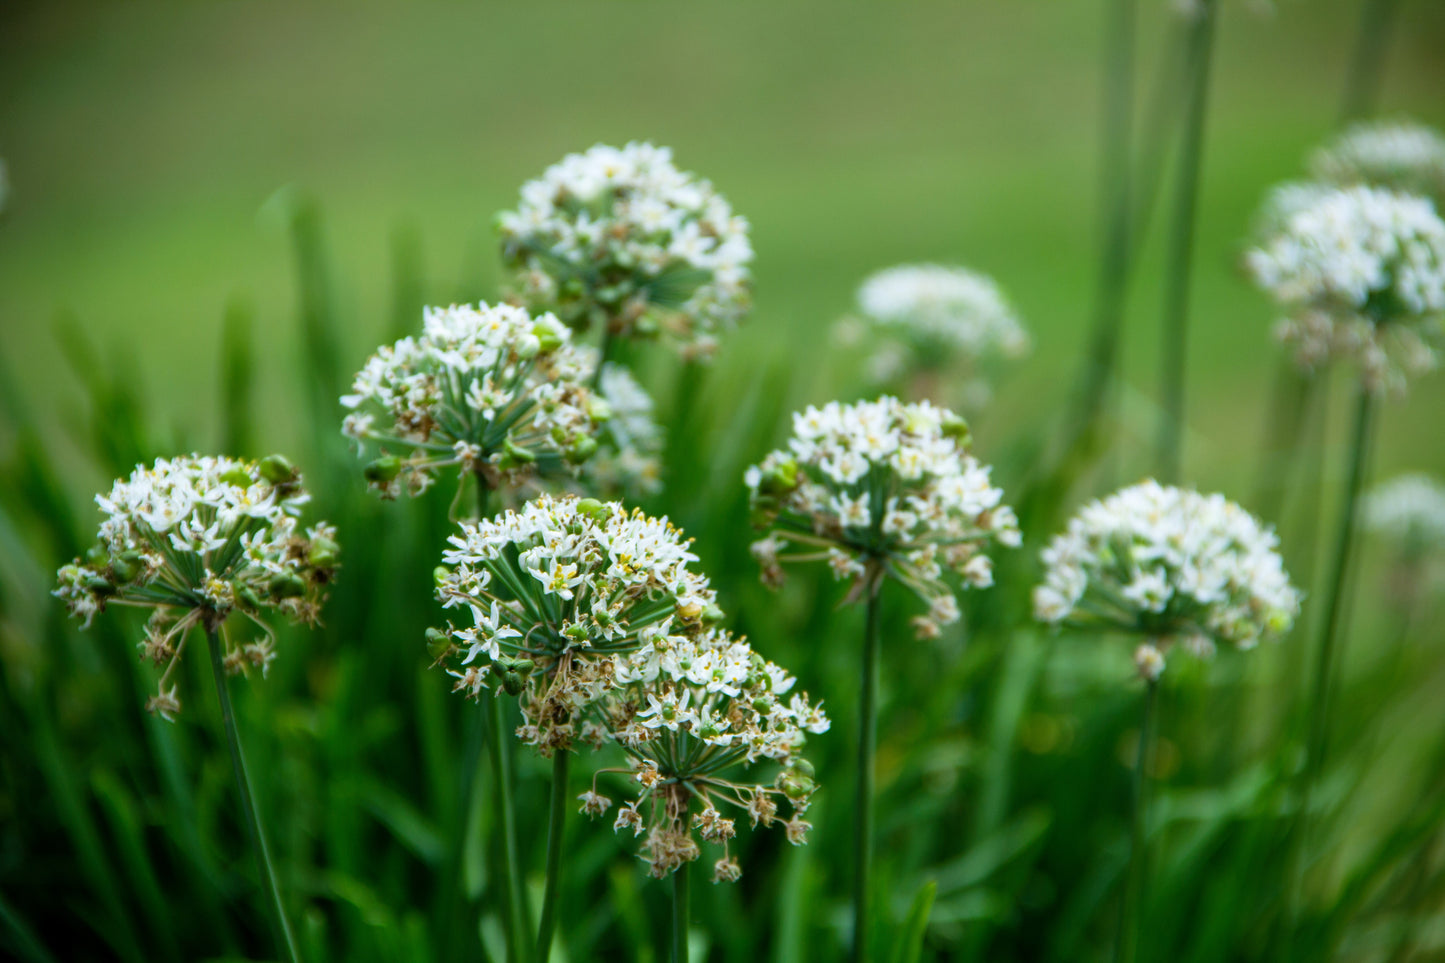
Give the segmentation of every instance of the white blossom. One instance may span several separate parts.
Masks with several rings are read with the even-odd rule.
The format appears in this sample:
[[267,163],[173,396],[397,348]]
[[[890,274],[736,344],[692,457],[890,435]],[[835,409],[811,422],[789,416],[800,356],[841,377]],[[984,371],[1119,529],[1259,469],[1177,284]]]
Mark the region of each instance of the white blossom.
[[856,299],[862,315],[880,329],[894,333],[917,351],[921,364],[937,364],[945,360],[937,352],[956,353],[974,360],[995,353],[1016,356],[1026,351],[1030,342],[1014,310],[992,279],[964,268],[923,264],[893,267],[874,274],[861,285]]
[[[956,621],[958,609],[935,601],[953,592],[941,579],[947,570],[968,586],[985,587],[992,583],[992,571],[982,551],[992,540],[1011,547],[1021,543],[1015,515],[989,480],[990,469],[969,455],[967,424],[951,412],[924,402],[908,405],[886,395],[876,401],[848,405],[832,402],[794,415],[794,433],[786,449],[771,452],[745,474],[756,524],[773,529],[754,551],[768,583],[778,584],[782,561],[826,559],[837,578],[854,580],[855,592],[874,591],[885,573],[898,578],[930,602],[930,616],[915,624],[921,635],[933,635],[940,620]],[[790,557],[779,552],[790,543],[802,551]]]
[[[110,603],[153,609],[140,647],[142,657],[166,668],[150,707],[167,719],[180,708],[175,686],[166,689],[192,627],[220,633],[228,670],[239,673],[253,667],[266,671],[275,654],[269,631],[259,617],[270,608],[297,622],[314,623],[337,564],[335,529],[323,522],[303,531],[298,518],[309,498],[294,467],[285,459],[274,455],[259,462],[220,456],[188,455],[141,465],[96,500],[103,514],[96,545],[85,556],[59,569],[56,595],[86,625]],[[232,612],[240,612],[267,634],[258,642],[234,646],[225,625]]]
[[1430,369],[1437,363],[1432,342],[1438,339],[1445,308],[1445,226],[1429,200],[1377,188],[1359,186],[1327,191],[1285,213],[1276,232],[1246,254],[1246,265],[1257,283],[1278,300],[1288,313],[1280,326],[1280,338],[1294,346],[1298,362],[1310,368],[1340,356],[1359,363],[1366,384],[1375,391],[1402,390],[1406,375]]
[[340,400],[350,410],[342,431],[356,441],[379,443],[384,456],[366,466],[367,481],[385,497],[395,497],[404,485],[412,495],[430,486],[439,467],[455,466],[463,473],[480,473],[494,488],[503,475],[526,474],[544,454],[571,464],[585,462],[597,448],[597,433],[607,414],[587,385],[596,365],[591,354],[572,345],[570,330],[549,313],[533,317],[520,307],[479,305],[425,309],[423,333],[380,348],[357,375],[351,392]]
[[1424,546],[1439,546],[1445,543],[1445,486],[1431,476],[1421,473],[1412,473],[1398,476],[1378,486],[1365,497],[1362,510],[1365,523],[1370,529],[1396,541]]
[[[1147,480],[1085,506],[1041,554],[1046,576],[1034,593],[1035,616],[1043,622],[1108,628],[1142,634],[1160,651],[1174,641],[1188,641],[1198,650],[1215,640],[1246,649],[1287,632],[1299,612],[1301,597],[1284,571],[1275,533],[1222,495],[1205,495]],[[1139,671],[1156,675],[1162,668],[1145,652]]]
[[598,145],[581,154],[571,154],[523,187],[518,208],[499,217],[505,260],[514,271],[522,297],[532,305],[554,309],[569,324],[581,330],[595,325],[627,338],[666,334],[689,356],[706,356],[714,346],[716,332],[739,321],[749,308],[751,248],[747,223],[708,182],[675,168],[670,150],[645,143],[630,143],[622,148]]
[[1364,185],[1387,188],[1430,198],[1438,205],[1445,201],[1445,138],[1432,128],[1407,121],[1385,120],[1356,123],[1312,156],[1310,164],[1311,174],[1321,182],[1339,186]]

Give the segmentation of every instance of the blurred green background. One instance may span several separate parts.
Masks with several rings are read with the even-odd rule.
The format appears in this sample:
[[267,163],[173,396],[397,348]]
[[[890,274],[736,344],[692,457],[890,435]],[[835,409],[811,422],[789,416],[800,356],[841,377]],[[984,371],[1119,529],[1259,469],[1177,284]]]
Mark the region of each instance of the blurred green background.
[[[494,217],[529,179],[569,151],[639,138],[673,146],[680,167],[706,175],[753,224],[757,311],[722,347],[695,418],[672,422],[675,372],[661,351],[641,359],[675,442],[670,489],[653,505],[685,523],[741,627],[833,707],[839,726],[821,743],[819,837],[796,854],[762,838],[736,892],[701,891],[700,928],[718,959],[834,959],[840,938],[857,618],[823,577],[800,576],[781,597],[762,592],[746,554],[740,469],[782,438],[788,410],[860,390],[847,352],[830,352],[829,333],[864,274],[901,261],[958,262],[995,275],[1034,333],[1034,354],[1002,375],[994,404],[974,421],[977,448],[1007,492],[1027,473],[1019,458],[1056,429],[1086,342],[1097,261],[1102,2],[998,0],[968,3],[396,5],[253,3],[23,6],[0,10],[0,146],[11,188],[0,222],[0,357],[3,368],[4,791],[0,801],[0,946],[48,945],[56,959],[189,959],[265,953],[265,924],[252,912],[205,680],[194,673],[185,717],[173,728],[144,717],[134,691],[150,687],[122,622],[79,637],[46,594],[54,565],[81,549],[96,521],[89,497],[137,459],[221,443],[222,319],[228,308],[254,317],[253,453],[284,449],[309,473],[321,515],[341,521],[347,568],[325,633],[290,636],[272,680],[239,691],[264,787],[310,942],[335,959],[448,959],[460,915],[437,917],[465,711],[423,667],[418,646],[445,504],[379,506],[367,499],[328,412],[312,403],[315,364],[297,319],[321,303],[337,334],[336,370],[345,378],[425,304],[498,296]],[[977,637],[921,648],[898,638],[881,751],[888,914],[900,920],[922,879],[942,880],[925,951],[942,959],[1097,959],[1110,946],[1112,889],[1122,863],[1127,742],[1134,711],[1124,645],[1092,646],[1016,632],[1018,586],[968,603]],[[1272,14],[1223,0],[1198,218],[1185,477],[1249,502],[1277,354],[1268,334],[1274,311],[1235,268],[1252,212],[1270,184],[1301,175],[1305,154],[1335,129],[1360,5],[1344,0],[1280,0]],[[1267,959],[1293,931],[1280,929],[1279,777],[1296,759],[1289,709],[1309,650],[1299,635],[1273,651],[1178,673],[1164,711],[1165,819],[1152,959]],[[1441,906],[1437,828],[1399,842],[1441,776],[1440,630],[1413,626],[1418,650],[1399,656],[1381,548],[1367,544],[1342,723],[1349,763],[1312,885],[1319,917],[1293,922],[1349,958],[1393,958],[1395,915]],[[573,958],[647,958],[663,898],[604,828],[574,821]],[[1122,362],[1122,427],[1105,477],[1123,483],[1147,471],[1153,427],[1160,264],[1157,217],[1132,287]],[[1378,110],[1445,127],[1445,3],[1403,0],[1386,63]],[[1434,376],[1385,408],[1374,473],[1445,469],[1438,420],[1445,380]],[[1148,0],[1140,28],[1142,107],[1178,63],[1178,23],[1170,3]],[[98,369],[75,371],[56,338],[57,322],[99,350]],[[1329,509],[1344,439],[1341,419],[1320,452]],[[1443,953],[1441,923],[1426,911],[1424,946]],[[299,259],[293,233],[300,221],[321,232]],[[1401,869],[1400,845],[1427,858]]]

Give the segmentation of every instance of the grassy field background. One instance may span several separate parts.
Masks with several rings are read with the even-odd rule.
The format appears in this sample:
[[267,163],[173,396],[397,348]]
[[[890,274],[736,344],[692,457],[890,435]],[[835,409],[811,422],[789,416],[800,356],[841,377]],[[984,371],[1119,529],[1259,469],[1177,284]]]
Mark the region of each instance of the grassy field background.
[[[335,959],[441,959],[469,927],[437,909],[438,863],[451,841],[464,711],[422,667],[418,646],[445,505],[376,506],[310,392],[292,228],[298,204],[317,205],[343,375],[425,304],[496,297],[499,277],[492,218],[547,164],[594,143],[646,139],[673,146],[679,166],[705,174],[753,224],[757,310],[724,342],[693,419],[672,423],[676,375],[658,352],[642,365],[685,463],[654,506],[685,523],[742,629],[827,699],[839,724],[818,750],[839,773],[821,802],[815,845],[786,853],[759,839],[741,888],[700,893],[700,928],[718,960],[832,958],[840,945],[857,617],[823,578],[801,577],[780,597],[761,591],[744,547],[741,469],[786,432],[788,410],[860,390],[828,333],[868,271],[902,261],[960,262],[995,275],[1034,335],[1034,354],[1001,377],[995,403],[974,421],[977,448],[1007,492],[1026,474],[1019,453],[1052,435],[1086,343],[1096,261],[1101,4],[1079,0],[998,0],[992,3],[667,5],[647,3],[400,7],[245,3],[9,7],[0,18],[0,146],[12,187],[0,223],[0,452],[4,453],[4,841],[0,856],[0,921],[12,949],[30,938],[60,959],[264,957],[264,925],[244,908],[249,897],[206,685],[196,672],[186,720],[170,729],[141,714],[125,625],[83,636],[59,623],[48,574],[94,530],[91,496],[133,460],[220,443],[222,316],[239,303],[255,318],[255,452],[287,450],[320,486],[319,512],[341,520],[347,568],[324,633],[291,635],[271,681],[239,692],[267,808],[284,811],[278,842],[313,945]],[[925,950],[939,959],[1098,959],[1109,944],[1133,701],[1119,679],[1123,648],[1054,641],[1019,629],[1001,602],[968,602],[979,637],[940,648],[902,646],[890,667],[881,760],[890,918],[900,920],[924,878],[944,880]],[[1235,266],[1252,213],[1269,185],[1301,174],[1305,154],[1335,128],[1358,9],[1354,1],[1280,0],[1272,16],[1223,0],[1196,243],[1185,477],[1249,502],[1277,352],[1268,335],[1274,311]],[[1278,936],[1277,894],[1258,874],[1276,858],[1277,775],[1291,765],[1290,708],[1309,650],[1299,636],[1271,651],[1179,673],[1164,718],[1165,839],[1152,952],[1157,959],[1265,959]],[[1349,889],[1440,778],[1442,633],[1427,623],[1403,658],[1388,644],[1396,615],[1378,589],[1388,558],[1367,544],[1342,720],[1350,763],[1332,787],[1364,787],[1341,804],[1311,878],[1323,930],[1349,958],[1390,959],[1397,917],[1439,903],[1431,882],[1402,897],[1373,876],[1364,894]],[[651,954],[662,897],[604,831],[577,823],[570,952]],[[1122,361],[1122,428],[1105,476],[1124,483],[1147,471],[1158,387],[1154,378],[1160,266],[1157,219],[1132,290]],[[1404,0],[1382,85],[1380,111],[1445,126],[1445,5]],[[1383,416],[1374,474],[1445,469],[1438,422],[1445,378],[1424,377]],[[57,320],[98,348],[102,368],[142,397],[142,435],[99,456],[94,438],[131,422],[97,402],[56,341]],[[1142,24],[1144,101],[1178,56],[1170,4],[1149,0]],[[1344,433],[1340,395],[1323,452],[1325,506],[1331,510]],[[53,477],[38,483],[22,423],[38,425]],[[1438,828],[1425,844],[1427,881],[1438,880]],[[167,910],[186,918],[166,937]]]

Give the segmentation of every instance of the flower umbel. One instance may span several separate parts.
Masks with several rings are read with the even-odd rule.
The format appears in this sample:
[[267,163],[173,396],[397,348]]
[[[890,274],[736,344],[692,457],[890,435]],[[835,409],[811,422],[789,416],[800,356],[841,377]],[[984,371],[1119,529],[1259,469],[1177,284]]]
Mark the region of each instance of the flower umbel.
[[1310,162],[1311,173],[1318,181],[1339,186],[1364,185],[1387,188],[1430,198],[1438,205],[1445,202],[1445,137],[1430,127],[1406,121],[1386,120],[1354,124],[1333,141],[1315,153]]
[[1273,531],[1221,495],[1204,495],[1147,480],[1085,506],[1043,552],[1045,579],[1034,591],[1035,617],[1047,623],[1106,628],[1145,635],[1151,651],[1137,657],[1141,674],[1156,678],[1163,668],[1161,651],[1177,640],[1206,655],[1217,641],[1245,648],[1286,633],[1299,612],[1301,597],[1284,572]]
[[1277,212],[1275,233],[1246,255],[1246,264],[1257,283],[1283,305],[1288,315],[1278,328],[1281,339],[1293,346],[1300,365],[1309,369],[1341,356],[1358,362],[1366,384],[1372,391],[1403,390],[1406,376],[1431,369],[1438,363],[1433,343],[1439,338],[1445,307],[1445,224],[1427,199],[1376,188],[1358,186],[1311,195],[1303,190]]
[[[967,423],[951,412],[924,402],[908,405],[886,395],[876,401],[845,405],[833,402],[794,415],[794,433],[786,449],[772,452],[745,473],[755,525],[772,531],[752,547],[766,581],[776,585],[782,578],[781,561],[826,560],[837,578],[854,582],[854,598],[875,590],[885,575],[899,579],[929,603],[929,613],[914,620],[920,636],[936,635],[940,626],[960,617],[953,592],[943,580],[946,571],[959,577],[965,586],[986,587],[992,584],[992,566],[983,549],[993,540],[1010,547],[1021,543],[1016,517],[989,480],[989,470],[969,454]],[[790,544],[801,548],[795,554],[782,554]]]
[[518,209],[499,216],[505,262],[515,271],[520,295],[530,304],[555,310],[564,321],[580,330],[595,326],[624,337],[668,336],[689,356],[706,356],[714,348],[716,331],[741,319],[750,306],[748,264],[752,258],[747,224],[707,182],[674,167],[670,149],[634,142],[620,148],[600,145],[566,158],[523,187]]
[[396,498],[403,486],[415,496],[431,485],[438,469],[456,465],[463,474],[480,473],[493,488],[506,476],[515,478],[529,473],[541,455],[554,455],[573,465],[585,462],[597,449],[597,432],[609,413],[586,386],[595,366],[589,353],[572,346],[570,330],[549,313],[533,317],[517,306],[485,304],[426,309],[422,336],[405,338],[373,354],[354,381],[353,392],[340,400],[350,411],[342,432],[359,443],[377,442],[383,455],[365,467],[366,481],[386,498]]
[[429,632],[432,656],[456,681],[454,689],[474,697],[495,684],[520,697],[526,722],[518,735],[547,755],[571,748],[579,738],[597,744],[604,738],[590,712],[597,700],[618,684],[613,659],[663,639],[686,639],[721,617],[706,578],[688,568],[697,559],[677,530],[666,521],[595,500],[546,495],[493,519],[463,524],[437,573],[438,595],[445,607],[469,610],[472,624]]
[[[746,641],[717,629],[691,637],[653,636],[637,650],[614,658],[615,686],[601,703],[606,731],[630,756],[638,796],[625,807],[617,827],[648,835],[642,847],[653,876],[661,878],[702,853],[692,834],[723,847],[723,856],[715,868],[714,881],[735,881],[742,872],[727,850],[735,829],[734,818],[722,815],[729,808],[745,813],[754,825],[785,823],[791,843],[801,843],[807,826],[801,819],[815,789],[812,767],[800,755],[807,734],[827,732],[830,720],[805,694],[790,694],[796,680],[781,668],[757,655]],[[772,783],[738,782],[732,772],[769,761],[778,764]],[[788,805],[793,816],[787,821],[777,816],[780,802]],[[595,790],[583,799],[586,812]]]
[[[181,707],[175,685],[167,688],[193,626],[222,633],[227,671],[239,674],[256,667],[264,673],[274,657],[273,634],[261,617],[266,610],[277,610],[294,622],[314,624],[339,560],[334,528],[322,522],[302,532],[297,518],[308,499],[297,471],[284,457],[272,456],[257,462],[235,458],[192,455],[156,461],[152,467],[138,466],[129,478],[116,481],[109,494],[95,498],[105,517],[100,526],[98,543],[81,559],[60,568],[55,593],[85,625],[110,603],[154,609],[140,646],[142,657],[166,668],[147,707],[169,719]],[[263,634],[257,643],[233,644],[223,626],[233,612],[247,617]]]

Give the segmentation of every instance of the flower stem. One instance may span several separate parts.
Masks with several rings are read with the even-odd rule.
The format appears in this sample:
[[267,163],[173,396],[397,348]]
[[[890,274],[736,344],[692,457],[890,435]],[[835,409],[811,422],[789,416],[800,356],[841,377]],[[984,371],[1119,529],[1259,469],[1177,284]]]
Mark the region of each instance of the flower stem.
[[864,963],[870,957],[870,934],[868,902],[872,858],[874,774],[874,761],[876,746],[879,656],[879,585],[874,585],[868,590],[867,597],[862,657],[862,683],[857,760],[858,774],[855,815],[854,853],[855,857],[853,959],[857,963]]
[[683,862],[673,874],[673,901],[671,963],[687,963],[688,959],[689,882],[689,862]]
[[546,877],[537,944],[537,960],[541,963],[548,963],[555,927],[555,916],[565,818],[568,802],[568,770],[570,757],[568,751],[559,747],[554,751],[546,867]]
[[509,959],[531,960],[532,954],[527,944],[530,932],[523,900],[525,896],[517,840],[513,764],[509,743],[505,738],[505,701],[500,692],[493,691],[486,696],[490,711],[485,730],[488,753],[491,757],[495,786],[496,805],[500,814],[502,842],[500,849],[502,883],[509,940]]
[[1308,714],[1310,720],[1308,749],[1302,793],[1302,817],[1306,818],[1311,792],[1324,763],[1328,738],[1328,704],[1335,665],[1342,657],[1341,625],[1346,582],[1354,540],[1358,507],[1370,450],[1375,401],[1373,394],[1362,383],[1358,389],[1351,444],[1348,454],[1348,473],[1325,596],[1325,611],[1316,656]]
[[1180,479],[1184,417],[1189,295],[1198,193],[1203,150],[1212,48],[1218,12],[1216,0],[1202,0],[1190,30],[1189,47],[1190,74],[1186,88],[1185,123],[1169,244],[1169,266],[1166,280],[1161,363],[1161,389],[1163,408],[1158,451],[1158,469],[1163,482],[1172,483]]
[[274,921],[281,933],[289,962],[299,963],[300,957],[296,942],[285,912],[264,829],[257,813],[227,686],[221,645],[215,629],[208,628],[206,632],[220,708],[244,818],[258,865],[259,874],[274,912]]
[[1365,0],[1362,4],[1359,31],[1343,98],[1343,120],[1348,121],[1360,119],[1373,113],[1377,98],[1385,51],[1396,11],[1400,5],[1399,0]]
[[1302,430],[1307,411],[1311,408],[1319,379],[1302,374],[1291,357],[1285,356],[1279,360],[1272,391],[1265,439],[1251,507],[1259,517],[1281,528],[1284,518],[1285,501],[1297,459],[1305,443]]
[[1135,765],[1132,777],[1132,808],[1129,858],[1115,947],[1115,963],[1133,963],[1138,942],[1140,923],[1140,909],[1147,894],[1147,859],[1146,828],[1148,793],[1147,769],[1151,758],[1158,685],[1148,681],[1141,716]]

